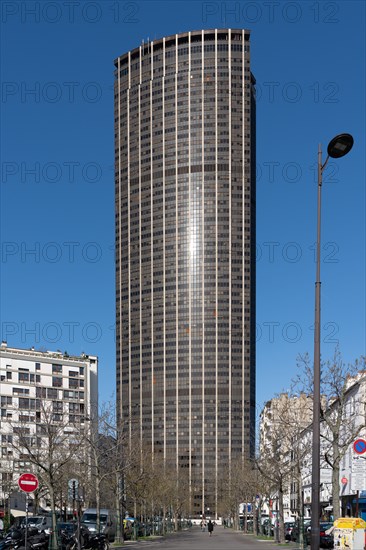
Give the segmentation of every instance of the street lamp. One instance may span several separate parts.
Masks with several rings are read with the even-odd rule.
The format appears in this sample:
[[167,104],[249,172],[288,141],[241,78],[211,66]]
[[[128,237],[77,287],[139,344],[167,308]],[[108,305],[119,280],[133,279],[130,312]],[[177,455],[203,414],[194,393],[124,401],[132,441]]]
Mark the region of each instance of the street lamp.
[[318,182],[317,215],[317,235],[316,258],[315,308],[314,347],[314,357],[313,420],[312,468],[312,508],[311,531],[311,550],[318,550],[320,537],[320,404],[320,298],[320,252],[321,248],[320,244],[321,238],[321,199],[322,175],[325,168],[330,157],[335,158],[339,158],[345,155],[351,150],[354,140],[350,134],[345,133],[336,136],[329,142],[327,150],[327,157],[323,165],[322,162],[322,152],[320,143],[318,150]]

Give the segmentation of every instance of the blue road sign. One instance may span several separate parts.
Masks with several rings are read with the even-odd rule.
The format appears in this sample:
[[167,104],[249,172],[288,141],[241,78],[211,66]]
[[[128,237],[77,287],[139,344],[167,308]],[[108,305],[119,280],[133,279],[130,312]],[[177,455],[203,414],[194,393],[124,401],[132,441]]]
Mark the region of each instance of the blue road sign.
[[360,438],[356,440],[355,441],[353,445],[354,452],[357,454],[364,454],[366,451],[366,441],[363,439]]

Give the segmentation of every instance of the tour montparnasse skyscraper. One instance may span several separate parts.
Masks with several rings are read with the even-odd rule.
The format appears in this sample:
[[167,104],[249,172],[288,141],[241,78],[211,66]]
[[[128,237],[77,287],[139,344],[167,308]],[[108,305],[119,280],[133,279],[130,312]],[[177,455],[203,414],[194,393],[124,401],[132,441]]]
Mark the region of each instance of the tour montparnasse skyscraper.
[[154,455],[158,454],[188,477],[190,489],[191,515],[196,518],[203,514],[218,515],[221,495],[229,480],[231,463],[254,457],[255,433],[255,222],[256,208],[255,155],[255,81],[250,70],[250,34],[247,30],[216,29],[186,32],[147,42],[115,59],[115,120],[116,260],[117,410],[122,426],[139,438]]

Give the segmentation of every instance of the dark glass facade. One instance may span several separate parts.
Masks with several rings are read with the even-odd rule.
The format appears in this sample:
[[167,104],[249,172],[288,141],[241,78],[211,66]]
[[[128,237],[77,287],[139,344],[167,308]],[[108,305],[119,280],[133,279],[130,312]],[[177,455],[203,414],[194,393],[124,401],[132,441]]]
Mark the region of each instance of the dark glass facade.
[[213,515],[218,511],[222,479],[230,475],[228,468],[234,459],[253,457],[255,440],[255,82],[250,70],[250,36],[247,30],[220,29],[189,32],[146,43],[122,56],[115,61],[116,266],[117,350],[117,388],[118,414],[124,426],[137,426],[141,440],[178,468],[186,468],[192,491],[191,514],[197,516],[208,507]]

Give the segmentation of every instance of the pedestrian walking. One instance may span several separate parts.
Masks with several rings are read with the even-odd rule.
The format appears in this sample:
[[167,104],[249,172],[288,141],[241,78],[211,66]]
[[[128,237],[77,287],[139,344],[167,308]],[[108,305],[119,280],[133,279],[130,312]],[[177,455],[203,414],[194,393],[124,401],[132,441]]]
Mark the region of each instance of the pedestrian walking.
[[212,520],[209,520],[207,525],[208,529],[209,535],[212,536],[212,533],[214,529],[214,524],[210,521]]
[[201,531],[205,531],[206,525],[206,524],[205,520],[202,520],[200,524],[201,526]]

